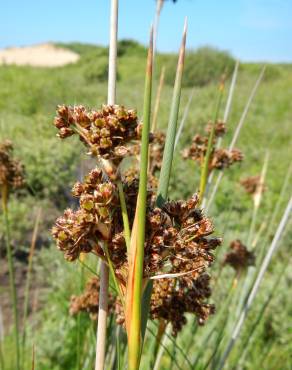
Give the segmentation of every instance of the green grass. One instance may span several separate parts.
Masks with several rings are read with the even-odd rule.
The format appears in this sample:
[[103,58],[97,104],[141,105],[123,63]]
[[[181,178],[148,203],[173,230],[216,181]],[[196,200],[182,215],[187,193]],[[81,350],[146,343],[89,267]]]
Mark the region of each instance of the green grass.
[[[102,78],[96,78],[103,67],[97,59],[106,57],[107,50],[89,45],[71,44],[66,46],[81,53],[81,59],[77,64],[53,69],[7,66],[0,67],[0,139],[13,139],[15,146],[15,155],[25,163],[29,188],[11,201],[10,208],[13,246],[17,251],[28,246],[36,207],[40,206],[45,209],[43,222],[40,228],[40,242],[48,244],[49,230],[57,214],[71,202],[70,189],[74,180],[82,175],[82,167],[88,162],[83,154],[81,145],[75,140],[60,142],[52,125],[56,104],[84,104],[90,107],[97,107],[106,102],[107,87]],[[271,152],[266,182],[269,189],[264,193],[263,203],[259,210],[256,230],[265,218],[268,219],[276,204],[291,158],[289,151],[292,141],[291,128],[292,106],[292,65],[268,65],[265,77],[261,84],[250,110],[236,146],[242,150],[245,156],[244,162],[226,172],[218,191],[215,202],[209,212],[214,222],[217,236],[224,234],[224,243],[219,252],[218,260],[212,269],[216,272],[230,241],[237,238],[246,240],[252,213],[252,202],[239,185],[240,178],[260,173],[267,148]],[[33,318],[28,335],[28,344],[36,343],[36,368],[61,370],[74,368],[76,359],[76,337],[77,319],[68,316],[69,295],[78,293],[78,265],[65,263],[61,254],[55,251],[55,245],[40,253],[35,267],[41,284],[48,288],[40,295],[41,309]],[[291,271],[287,271],[277,287],[277,291],[264,314],[244,362],[244,369],[288,369],[291,350],[291,298]],[[198,190],[200,169],[194,162],[181,160],[180,152],[183,147],[190,144],[193,135],[202,131],[207,121],[212,118],[216,102],[217,80],[203,87],[196,87],[190,111],[175,154],[169,196],[176,199],[188,196]],[[143,92],[146,50],[130,43],[128,51],[124,44],[118,60],[119,79],[117,89],[117,102],[136,109],[142,118]],[[234,365],[242,350],[242,346],[266,297],[290,252],[291,235],[288,231],[282,241],[281,248],[275,257],[244,329],[242,339],[231,354],[229,365]],[[255,64],[244,64],[239,67],[238,78],[228,124],[228,132],[223,142],[223,147],[229,144],[234,130],[262,66]],[[173,88],[166,84],[162,91],[162,97],[157,128],[165,130],[167,125]],[[225,269],[221,278],[224,282],[211,298],[220,310],[220,295],[228,285],[232,275],[231,269]],[[82,315],[82,336],[89,343],[94,344],[93,329],[86,317]],[[186,328],[176,341],[186,351],[188,341],[193,335],[194,328]],[[180,117],[191,93],[192,87],[182,89]],[[155,93],[161,67],[166,57],[158,55],[154,89]],[[166,352],[161,362],[161,369],[169,369],[171,358]],[[190,359],[194,361],[196,348],[201,345],[200,340],[192,346]],[[179,363],[183,363],[183,357],[176,348]],[[282,204],[282,209],[290,194],[286,194]],[[210,346],[203,355],[207,358],[210,353]],[[209,325],[198,329],[203,334]],[[4,351],[8,351],[9,344],[6,340]],[[223,98],[223,107],[227,96],[226,92]],[[2,240],[3,228],[1,224],[0,231]],[[169,347],[173,354],[173,343]],[[88,68],[93,72],[88,76]],[[168,58],[177,58],[174,54]],[[46,276],[45,284],[42,276]]]

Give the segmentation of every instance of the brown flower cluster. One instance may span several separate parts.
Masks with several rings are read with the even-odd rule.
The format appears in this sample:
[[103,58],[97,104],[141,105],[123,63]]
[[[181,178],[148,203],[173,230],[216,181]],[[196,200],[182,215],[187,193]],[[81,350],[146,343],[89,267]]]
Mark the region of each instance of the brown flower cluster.
[[258,192],[261,187],[262,191],[266,191],[266,187],[261,181],[261,176],[259,175],[255,176],[251,176],[244,179],[240,181],[240,183],[243,187],[247,193],[253,196],[254,195]]
[[212,155],[209,167],[210,170],[216,169],[220,169],[221,170],[229,167],[236,162],[241,162],[243,159],[243,155],[241,151],[237,149],[234,149],[230,150],[218,148],[214,150],[213,155]]
[[[75,295],[71,296],[70,306],[69,311],[71,315],[75,315],[81,312],[87,312],[92,320],[98,320],[99,300],[99,292],[100,282],[98,277],[92,277],[86,284],[84,293],[78,296]],[[120,303],[116,297],[109,293],[108,300],[108,308],[110,313],[116,312],[115,311],[120,309]]]
[[202,212],[198,207],[199,196],[195,195],[187,201],[173,201],[165,203],[162,209],[156,207],[149,211],[146,232],[147,245],[145,247],[145,275],[150,276],[157,272],[162,273],[166,271],[171,274],[186,274],[185,279],[190,281],[198,277],[213,261],[213,250],[221,243],[221,239],[217,238],[208,238],[209,235],[213,233],[213,226],[210,220],[204,216]]
[[83,183],[78,182],[74,186],[72,192],[75,197],[79,198],[79,209],[75,211],[68,209],[64,212],[63,216],[58,218],[55,225],[52,230],[53,237],[56,239],[58,248],[63,251],[66,259],[70,261],[77,259],[82,252],[86,253],[93,252],[104,258],[104,253],[99,242],[111,240],[116,219],[114,216],[116,209],[119,205],[118,195],[116,185],[110,181],[103,180],[103,172],[99,169],[93,169],[86,178]]
[[209,275],[205,274],[201,274],[197,279],[193,279],[191,282],[183,278],[173,279],[165,279],[157,280],[154,282],[151,300],[150,314],[152,319],[159,319],[172,324],[172,330],[175,337],[187,322],[186,315],[188,313],[196,315],[197,319],[199,325],[203,325],[210,315],[215,313],[215,305],[206,303],[206,300],[211,296],[210,279]]
[[[77,133],[82,141],[90,148],[90,152],[102,158],[101,162],[102,168],[93,169],[84,180],[75,184],[72,193],[79,201],[79,208],[75,211],[69,208],[57,220],[52,232],[58,247],[63,252],[66,259],[70,261],[76,260],[80,254],[92,252],[107,262],[109,257],[118,281],[125,288],[128,276],[128,260],[116,176],[110,176],[106,166],[114,162],[114,172],[124,155],[138,155],[140,150],[139,145],[135,141],[139,136],[140,127],[135,112],[118,106],[105,106],[99,111],[87,112],[84,107],[73,107],[59,106],[55,124],[59,131],[59,137],[64,138]],[[210,296],[209,281],[205,272],[213,261],[213,250],[221,244],[221,239],[209,237],[213,232],[213,227],[211,222],[198,207],[199,200],[197,194],[186,201],[172,201],[165,203],[161,210],[157,206],[154,192],[155,184],[151,183],[148,190],[144,260],[144,278],[155,278],[155,286],[151,312],[153,317],[172,322],[175,334],[179,331],[185,322],[184,316],[188,311],[196,314],[202,324],[215,309],[204,302]],[[130,227],[133,225],[138,194],[138,175],[132,169],[119,177],[125,197]],[[89,284],[84,295],[72,298],[71,312],[88,311],[94,316],[98,310],[98,281]],[[158,133],[151,138],[150,153],[150,167],[151,179],[161,167],[165,138],[163,134]],[[115,309],[119,323],[123,323],[123,311],[120,303],[115,303]],[[174,296],[170,301],[163,292],[166,288]],[[223,129],[218,123],[218,136]],[[179,319],[174,314],[178,310]],[[90,297],[92,289],[95,293]],[[165,311],[170,311],[167,317]]]
[[246,246],[239,240],[233,240],[230,245],[230,249],[232,249],[232,251],[226,254],[223,264],[225,265],[229,265],[239,274],[243,271],[244,271],[250,266],[256,265],[255,264],[255,256],[253,252],[249,251],[248,250]]
[[[196,279],[193,279],[191,284],[183,278],[174,279],[168,278],[155,280],[152,292],[150,306],[150,315],[151,319],[158,319],[172,324],[173,334],[176,336],[186,323],[186,314],[192,314],[196,315],[199,325],[203,325],[210,315],[215,313],[215,305],[206,303],[206,300],[211,296],[210,279],[209,274],[203,274]],[[93,277],[87,282],[84,293],[78,296],[74,295],[71,297],[69,313],[74,316],[80,312],[87,312],[92,320],[98,320],[99,298],[99,278]],[[109,294],[109,312],[115,314],[117,323],[123,326],[125,321],[123,309],[121,304],[119,298]]]
[[[75,295],[71,296],[69,311],[70,315],[74,316],[81,312],[88,313],[92,320],[98,320],[99,302],[99,295],[100,281],[98,277],[91,277],[88,281],[82,294],[78,296]],[[109,293],[108,300],[108,307],[109,313],[114,313],[116,317],[116,322],[121,325],[124,324],[124,315],[122,306],[119,298]]]
[[93,110],[89,111],[83,106],[70,106],[60,105],[57,110],[57,116],[55,117],[54,124],[59,131],[58,136],[62,139],[73,135],[78,134],[80,138],[89,148],[91,154],[98,155],[106,159],[117,159],[125,157],[128,153],[127,144],[133,140],[137,140],[140,136],[141,127],[138,123],[137,113],[133,110],[126,110],[123,106],[113,105],[105,105],[98,111]]
[[[229,150],[229,149],[216,148],[217,139],[225,134],[226,130],[225,124],[221,121],[217,121],[215,124],[215,135],[213,143],[213,147],[210,158],[209,167],[210,172],[214,169],[222,170],[231,166],[236,162],[241,162],[243,159],[243,155],[240,150],[236,149]],[[184,159],[191,159],[201,164],[203,163],[207,150],[209,137],[196,134],[193,139],[191,146],[183,151],[182,155]],[[210,132],[212,125],[210,122],[206,127],[206,132]]]
[[[89,280],[86,285],[84,293],[79,296],[75,295],[71,296],[70,307],[69,311],[71,315],[75,315],[81,312],[87,312],[92,320],[96,320],[98,316],[99,289],[100,285],[99,278],[95,277]],[[109,296],[109,311],[111,308],[112,296]]]
[[10,141],[6,140],[0,144],[0,186],[7,186],[13,190],[20,188],[24,185],[24,167],[19,161],[12,158],[13,152],[13,146]]
[[[198,201],[197,194],[187,201],[174,201],[166,203],[162,209],[155,207],[153,193],[149,190],[147,203],[148,207],[146,229],[144,273],[146,278],[160,273],[187,274],[190,280],[200,275],[210,264],[213,260],[212,250],[220,244],[221,240],[217,238],[207,238],[214,231],[211,221],[203,215],[202,211],[197,207]],[[67,209],[62,217],[58,218],[52,232],[53,236],[56,240],[58,248],[63,251],[66,259],[70,261],[77,259],[82,252],[87,253],[92,252],[104,259],[103,243],[107,244],[111,260],[121,281],[125,283],[127,276],[127,259],[126,246],[123,231],[122,217],[116,184],[108,180],[103,180],[103,175],[101,169],[93,169],[83,183],[77,183],[73,188],[73,195],[79,199],[80,208],[75,211]],[[138,181],[123,184],[130,226],[133,222],[138,192]]]
[[[194,196],[187,201],[167,202],[162,209],[154,207],[149,195],[148,208],[148,216],[146,231],[144,268],[144,277],[154,277],[154,287],[151,299],[151,307],[150,311],[152,319],[161,319],[167,322],[172,322],[173,332],[176,336],[186,322],[185,314],[192,313],[197,316],[199,324],[204,324],[210,314],[214,313],[214,306],[206,303],[211,294],[209,283],[210,279],[206,272],[207,267],[213,262],[213,250],[221,243],[220,239],[207,237],[214,231],[210,220],[205,217],[197,206],[198,197]],[[125,243],[123,232],[113,233],[108,243],[111,257],[117,277],[121,284],[125,284],[127,273],[127,259]],[[72,307],[82,307],[82,311],[89,311],[93,317],[98,311],[98,287],[94,286],[95,292],[92,299],[89,297],[90,291],[79,297],[72,298],[71,313],[76,311]],[[132,223],[134,218],[133,205],[137,196],[137,186],[129,183],[125,188],[128,201],[129,217]],[[123,309],[118,300],[113,306],[116,314],[118,323],[122,324],[124,320]],[[68,248],[72,247],[72,243],[65,248],[62,241],[58,241],[59,247],[68,253]],[[114,216],[118,217],[119,211],[117,207]],[[79,253],[87,250],[80,248]],[[74,253],[78,243],[73,248]],[[69,252],[69,258],[73,255]]]
[[[224,136],[226,132],[226,128],[225,124],[222,120],[218,120],[215,124],[215,129],[214,127],[215,133],[215,137],[218,138]],[[212,122],[209,122],[206,127],[205,130],[208,134],[210,134],[212,127]]]

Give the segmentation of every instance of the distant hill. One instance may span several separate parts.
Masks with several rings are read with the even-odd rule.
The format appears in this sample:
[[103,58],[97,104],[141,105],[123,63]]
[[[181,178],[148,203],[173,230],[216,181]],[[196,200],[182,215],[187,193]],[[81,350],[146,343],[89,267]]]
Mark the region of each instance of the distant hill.
[[0,50],[0,64],[17,65],[21,66],[26,65],[38,67],[57,67],[77,62],[80,59],[79,54],[67,48],[62,48],[55,45],[51,43],[45,43],[36,45],[21,47],[13,47]]

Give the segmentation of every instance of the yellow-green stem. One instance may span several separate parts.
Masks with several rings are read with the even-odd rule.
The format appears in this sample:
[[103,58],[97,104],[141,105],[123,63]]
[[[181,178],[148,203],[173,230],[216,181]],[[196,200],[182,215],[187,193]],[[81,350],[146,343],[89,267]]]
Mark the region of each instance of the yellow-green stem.
[[122,214],[124,231],[124,235],[127,248],[127,252],[129,252],[130,242],[130,236],[131,238],[129,222],[126,204],[124,192],[122,183],[119,179],[117,182],[117,186],[118,188],[120,201]]
[[139,368],[142,345],[141,334],[142,288],[143,273],[146,213],[147,191],[148,154],[150,125],[151,109],[152,77],[153,47],[153,28],[151,32],[146,71],[145,84],[144,99],[143,122],[141,150],[141,161],[139,187],[135,218],[132,235],[129,262],[129,274],[127,290],[127,312],[128,350],[128,370],[138,370]]
[[206,186],[209,174],[209,165],[213,148],[213,142],[215,134],[215,128],[216,122],[218,118],[219,113],[223,94],[224,88],[224,86],[223,81],[220,85],[218,94],[218,98],[215,112],[211,130],[210,132],[206,154],[203,161],[201,169],[200,186],[200,198],[202,201],[206,188]]
[[111,259],[110,258],[109,251],[108,253],[108,248],[107,244],[104,244],[104,249],[107,259],[110,271],[111,274],[114,282],[115,288],[118,294],[120,299],[123,306],[124,308],[125,306],[124,297],[119,284],[116,277]]

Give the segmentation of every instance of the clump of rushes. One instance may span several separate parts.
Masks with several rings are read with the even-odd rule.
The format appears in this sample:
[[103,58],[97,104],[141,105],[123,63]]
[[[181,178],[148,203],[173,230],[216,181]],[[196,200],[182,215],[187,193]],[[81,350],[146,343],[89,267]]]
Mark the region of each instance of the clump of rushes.
[[[126,241],[123,226],[122,211],[119,200],[119,194],[117,185],[105,176],[101,169],[95,168],[87,175],[83,183],[78,182],[74,185],[72,194],[79,199],[79,208],[75,211],[68,209],[64,212],[63,216],[58,218],[52,232],[58,247],[63,252],[66,259],[72,261],[78,259],[81,253],[93,253],[105,261],[109,258],[114,269],[116,277],[124,292],[128,275],[128,259]],[[166,202],[161,209],[155,206],[155,196],[152,190],[147,191],[147,206],[144,252],[143,278],[152,278],[165,274],[185,275],[184,279],[192,281],[202,274],[213,261],[212,251],[220,244],[221,240],[217,238],[209,238],[208,236],[213,233],[213,227],[211,222],[198,207],[198,196],[195,195],[187,201],[174,201]],[[125,196],[129,225],[133,225],[135,215],[134,211],[138,196],[138,181],[122,182],[123,190]],[[107,246],[107,251],[103,246],[105,242]]]
[[19,161],[13,158],[13,144],[7,140],[0,144],[0,182],[2,206],[5,228],[6,250],[8,262],[10,285],[11,303],[13,308],[14,324],[15,347],[16,359],[16,368],[20,370],[20,354],[19,331],[19,323],[17,303],[17,297],[14,266],[13,255],[10,238],[10,228],[8,212],[8,202],[10,193],[20,188],[24,185],[24,167]]
[[229,265],[236,271],[237,275],[240,275],[247,270],[249,266],[254,266],[255,264],[255,256],[253,252],[248,250],[246,246],[239,240],[237,240],[239,239],[235,240],[230,243],[230,247],[231,251],[226,254],[223,263],[225,265]]
[[[235,148],[230,150],[222,148],[216,148],[218,138],[222,137],[226,132],[226,128],[224,122],[220,120],[217,120],[214,125],[214,137],[212,141],[212,149],[210,155],[208,166],[208,171],[209,175],[214,169],[222,170],[228,168],[236,162],[241,162],[243,159],[243,155],[240,150]],[[190,147],[185,149],[182,153],[183,159],[190,159],[195,161],[202,166],[204,162],[207,152],[208,146],[209,136],[204,136],[197,133],[193,138],[192,143]],[[212,130],[213,123],[208,123],[205,130],[210,135],[211,130]]]
[[[153,34],[151,33],[146,72],[143,120],[143,125],[139,122],[136,112],[117,105],[103,106],[101,110],[87,110],[81,106],[73,107],[59,106],[54,123],[59,131],[58,136],[63,139],[76,134],[89,150],[89,154],[96,157],[98,167],[94,168],[85,178],[83,182],[75,183],[72,193],[80,202],[77,210],[67,209],[62,216],[58,218],[52,232],[58,246],[68,261],[77,260],[81,253],[93,253],[107,265],[111,273],[118,298],[115,304],[119,324],[124,321],[128,339],[128,370],[138,370],[143,342],[143,327],[147,321],[142,310],[142,298],[150,293],[145,313],[150,309],[151,317],[172,323],[174,335],[178,332],[186,322],[185,315],[188,311],[197,315],[199,323],[203,324],[209,315],[214,312],[214,307],[205,302],[210,295],[209,280],[205,272],[214,260],[213,251],[221,243],[221,239],[209,236],[214,232],[212,223],[198,206],[199,198],[197,193],[187,200],[169,201],[167,196],[179,106],[180,91],[186,36],[186,25],[185,27],[178,65],[178,74],[176,80],[170,118],[170,126],[166,139],[162,133],[150,134],[153,46]],[[96,292],[102,284],[95,280],[88,287],[89,292],[79,299],[75,297],[71,306],[71,311],[87,309],[83,303],[91,304],[90,292],[93,288],[96,301],[95,310],[99,309]],[[123,173],[122,161],[127,156],[139,157],[139,173]],[[157,192],[153,179],[156,172],[162,169]],[[155,287],[151,296],[151,286],[150,281],[155,281]],[[170,296],[164,295],[165,286]]]

